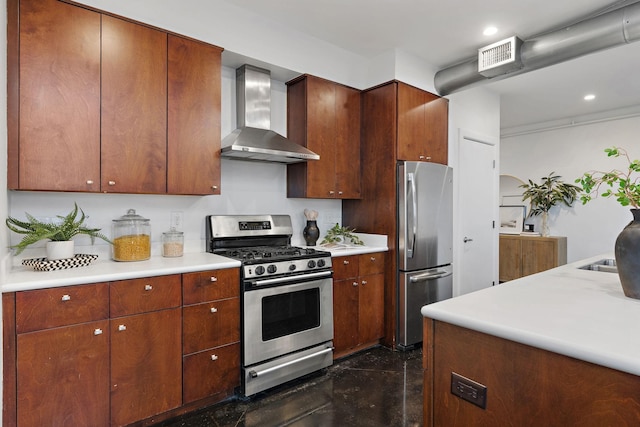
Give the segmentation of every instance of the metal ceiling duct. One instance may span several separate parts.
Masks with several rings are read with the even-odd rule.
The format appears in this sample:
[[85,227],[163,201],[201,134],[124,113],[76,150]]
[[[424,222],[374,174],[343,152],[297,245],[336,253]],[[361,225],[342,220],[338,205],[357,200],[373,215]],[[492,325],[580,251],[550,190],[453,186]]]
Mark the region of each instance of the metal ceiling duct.
[[573,25],[535,37],[522,43],[520,52],[521,68],[508,70],[504,73],[493,77],[484,77],[478,70],[478,60],[477,56],[471,59],[441,70],[436,73],[434,79],[434,84],[438,93],[443,96],[453,93],[467,87],[491,80],[498,80],[559,63],[582,56],[640,40],[640,2],[636,2],[630,5],[581,21]]

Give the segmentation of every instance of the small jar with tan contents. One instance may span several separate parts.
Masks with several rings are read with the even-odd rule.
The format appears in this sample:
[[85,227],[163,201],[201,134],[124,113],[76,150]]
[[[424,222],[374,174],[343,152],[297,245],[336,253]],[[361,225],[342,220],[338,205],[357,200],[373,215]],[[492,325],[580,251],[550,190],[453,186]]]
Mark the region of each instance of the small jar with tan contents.
[[134,209],[129,209],[126,215],[114,220],[112,226],[112,238],[113,242],[112,249],[112,256],[115,261],[140,261],[149,259],[151,251],[151,232],[149,219],[144,218],[136,213]]
[[184,241],[184,237],[183,232],[174,230],[176,229],[171,227],[171,230],[167,232],[162,232],[162,257],[179,257],[183,256]]

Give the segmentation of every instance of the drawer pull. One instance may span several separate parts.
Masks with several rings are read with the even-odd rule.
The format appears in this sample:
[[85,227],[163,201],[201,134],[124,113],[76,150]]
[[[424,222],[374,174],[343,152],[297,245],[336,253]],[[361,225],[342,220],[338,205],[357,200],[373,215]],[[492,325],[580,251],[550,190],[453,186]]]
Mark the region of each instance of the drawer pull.
[[367,281],[366,280],[362,280],[362,285],[366,285],[367,283]]
[[108,181],[108,185],[111,186],[113,186],[117,183],[114,181]]
[[216,276],[211,276],[210,279],[211,282],[217,282],[217,280],[218,280]]
[[349,263],[349,261],[348,260],[344,260],[343,263],[344,265],[348,265]]
[[126,325],[121,324],[121,325],[118,326],[118,330],[121,331],[125,331],[127,329]]
[[213,313],[217,313],[218,311],[218,309],[214,307],[211,307],[210,312]]
[[218,186],[217,185],[213,185],[212,188],[213,190],[217,190],[218,188]]
[[211,356],[211,360],[214,361],[218,360],[218,356],[214,354],[212,355]]
[[358,286],[358,282],[354,281],[352,284],[352,286],[357,287]]
[[71,296],[67,294],[64,294],[61,299],[61,301],[69,301],[71,300]]
[[144,288],[145,291],[149,291],[153,290],[153,286],[149,284],[146,284]]
[[91,185],[95,182],[92,180],[87,180],[86,183],[87,185]]
[[101,335],[103,333],[102,329],[98,328],[97,327],[94,331],[94,335]]
[[371,257],[370,259],[373,263],[374,261],[375,263],[376,259],[375,257]]

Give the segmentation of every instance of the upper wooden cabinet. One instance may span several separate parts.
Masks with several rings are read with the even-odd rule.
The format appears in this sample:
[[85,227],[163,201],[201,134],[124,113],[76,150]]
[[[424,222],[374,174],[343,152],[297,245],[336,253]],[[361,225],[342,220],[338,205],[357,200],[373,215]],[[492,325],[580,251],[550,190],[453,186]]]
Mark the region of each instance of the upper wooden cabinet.
[[287,197],[354,199],[360,198],[360,91],[333,82],[309,75],[305,75],[288,82],[287,136],[293,141],[306,147],[320,156],[320,160],[316,161],[312,160],[288,165],[287,174]]
[[220,70],[222,49],[148,26],[54,0],[8,0],[8,189],[35,190],[204,195],[220,193]]
[[416,161],[428,161],[447,165],[448,153],[448,146],[447,142],[448,134],[448,100],[398,81],[397,86],[397,160]]
[[100,56],[101,14],[53,0],[22,0],[17,8],[17,0],[8,0],[16,13],[9,13],[8,101],[8,187],[12,189],[64,191],[100,191]]

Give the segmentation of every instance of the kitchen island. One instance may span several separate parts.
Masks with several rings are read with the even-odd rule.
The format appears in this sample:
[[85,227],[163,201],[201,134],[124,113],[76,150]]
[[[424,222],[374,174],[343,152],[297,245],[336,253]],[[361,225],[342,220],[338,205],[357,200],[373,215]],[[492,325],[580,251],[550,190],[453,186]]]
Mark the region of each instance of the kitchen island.
[[595,425],[640,425],[640,342],[633,330],[640,320],[640,301],[624,297],[617,273],[586,270],[579,268],[603,259],[613,258],[613,254],[604,254],[502,284],[494,287],[423,307],[424,325],[424,403],[425,425],[497,425]]

